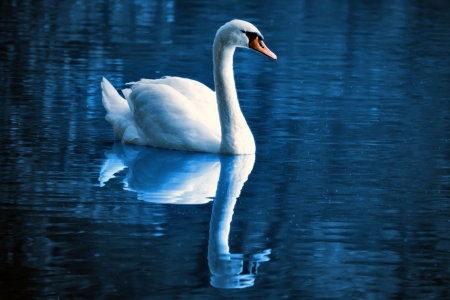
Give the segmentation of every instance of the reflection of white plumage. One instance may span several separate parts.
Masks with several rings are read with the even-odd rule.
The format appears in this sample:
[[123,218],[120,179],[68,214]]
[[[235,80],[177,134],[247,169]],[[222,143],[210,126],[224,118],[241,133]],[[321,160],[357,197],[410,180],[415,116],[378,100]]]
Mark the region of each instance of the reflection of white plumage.
[[111,84],[104,78],[102,84],[103,105],[107,111],[106,119],[113,125],[115,135],[121,138],[123,142],[128,143],[182,150],[230,154],[250,154],[255,153],[254,139],[240,108],[235,87],[233,69],[233,55],[236,47],[251,48],[276,60],[275,55],[264,45],[262,36],[257,28],[248,22],[238,20],[234,20],[222,26],[217,32],[213,47],[215,93],[199,82],[188,79],[173,77],[167,77],[155,80],[144,79],[133,83],[131,89],[123,90],[126,100],[120,96]]
[[106,158],[102,166],[99,177],[100,186],[103,186],[120,171],[127,169],[126,176],[123,180],[124,189],[136,192],[138,199],[149,202],[158,203],[185,204],[202,204],[211,201],[215,195],[220,171],[220,160],[218,155],[174,151],[141,146],[125,145],[117,141],[111,150],[105,152]]

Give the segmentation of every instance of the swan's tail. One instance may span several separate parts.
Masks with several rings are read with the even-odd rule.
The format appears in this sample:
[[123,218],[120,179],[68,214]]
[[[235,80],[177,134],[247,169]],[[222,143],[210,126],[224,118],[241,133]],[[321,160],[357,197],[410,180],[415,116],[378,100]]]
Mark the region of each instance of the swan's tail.
[[127,101],[119,95],[115,89],[107,79],[103,77],[101,85],[102,89],[102,101],[103,105],[107,112],[107,114],[105,117],[108,122],[114,127],[117,120],[119,119],[127,113],[131,111]]
[[127,89],[121,90],[126,98],[121,97],[115,89],[107,79],[103,78],[101,85],[102,89],[102,102],[107,112],[105,119],[113,126],[114,134],[126,143],[139,144],[143,144],[130,112],[132,102],[130,99],[131,89]]

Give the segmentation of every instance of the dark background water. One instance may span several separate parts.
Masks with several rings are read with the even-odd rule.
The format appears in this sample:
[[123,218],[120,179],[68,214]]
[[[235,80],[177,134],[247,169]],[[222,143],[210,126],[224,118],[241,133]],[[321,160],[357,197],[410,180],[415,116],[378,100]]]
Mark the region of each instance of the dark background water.
[[[450,298],[450,1],[228,1],[221,3],[205,1],[28,1],[2,1],[0,5],[0,86],[2,92],[0,130],[0,298],[5,299],[215,299],[219,298],[242,299],[446,299]],[[131,173],[133,162],[144,172],[156,163],[154,149],[126,148],[127,154],[138,153],[139,161],[115,150],[112,128],[104,119],[105,112],[101,104],[100,80],[105,75],[117,89],[136,79],[172,75],[193,78],[213,88],[211,44],[218,26],[236,17],[253,23],[264,33],[266,44],[279,56],[277,63],[253,52],[239,49],[235,55],[235,76],[242,109],[255,136],[257,148],[255,165],[234,206],[229,237],[230,252],[246,256],[269,249],[254,269],[258,272],[251,287],[240,289],[214,288],[208,257],[213,207],[218,202],[208,198],[199,205],[165,204],[146,201],[138,194],[140,173]],[[129,165],[100,188],[99,175],[110,153],[129,159]],[[175,153],[167,161],[183,160],[182,166],[198,166],[198,158]],[[159,196],[169,198],[170,188]]]

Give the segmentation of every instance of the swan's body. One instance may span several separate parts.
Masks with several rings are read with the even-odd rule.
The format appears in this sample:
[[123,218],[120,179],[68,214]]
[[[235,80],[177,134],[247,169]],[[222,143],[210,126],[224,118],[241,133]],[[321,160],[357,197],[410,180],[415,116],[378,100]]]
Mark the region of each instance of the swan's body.
[[255,154],[255,146],[254,139],[240,108],[235,87],[233,69],[233,55],[236,47],[250,47],[274,59],[277,57],[262,43],[262,36],[256,27],[246,21],[234,20],[222,26],[217,32],[213,47],[215,92],[199,82],[188,79],[176,77],[166,77],[154,80],[144,79],[132,83],[131,89],[122,90],[126,100],[120,96],[111,84],[104,78],[102,84],[103,105],[107,111],[106,119],[113,125],[115,135],[121,138],[123,142],[135,144],[182,150],[229,154]]

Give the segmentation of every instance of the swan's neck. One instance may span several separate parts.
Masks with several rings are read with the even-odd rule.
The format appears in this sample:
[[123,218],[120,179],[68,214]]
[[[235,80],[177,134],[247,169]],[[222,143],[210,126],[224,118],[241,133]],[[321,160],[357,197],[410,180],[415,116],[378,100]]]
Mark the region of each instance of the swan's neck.
[[235,50],[235,46],[224,46],[220,39],[216,38],[213,48],[214,70],[214,76],[216,96],[218,106],[221,128],[221,133],[222,137],[220,151],[221,153],[230,154],[250,154],[255,153],[255,146],[253,136],[241,111],[238,100],[235,85],[233,69],[233,55]]

